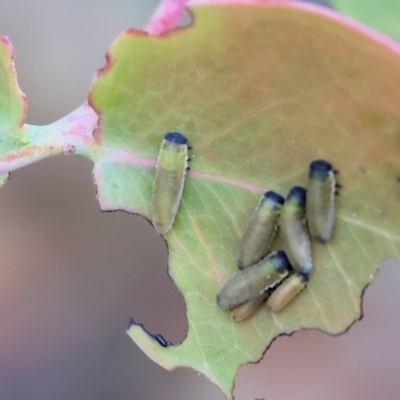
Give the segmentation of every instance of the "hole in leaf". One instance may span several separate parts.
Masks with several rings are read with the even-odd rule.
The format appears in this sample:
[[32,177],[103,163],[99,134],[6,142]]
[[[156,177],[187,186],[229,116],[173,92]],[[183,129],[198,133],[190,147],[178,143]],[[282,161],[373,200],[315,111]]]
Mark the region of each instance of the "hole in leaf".
[[190,26],[193,22],[193,18],[191,13],[186,10],[185,10],[178,22],[177,26],[180,27],[186,27]]

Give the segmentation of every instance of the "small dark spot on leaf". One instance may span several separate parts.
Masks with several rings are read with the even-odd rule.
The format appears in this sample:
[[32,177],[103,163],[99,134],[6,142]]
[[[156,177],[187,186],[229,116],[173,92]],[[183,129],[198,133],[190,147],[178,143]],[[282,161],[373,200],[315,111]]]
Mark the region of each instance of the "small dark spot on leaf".
[[157,334],[156,336],[155,334],[155,338],[161,346],[166,347],[167,347],[172,344],[170,343],[164,339],[162,335],[161,334]]

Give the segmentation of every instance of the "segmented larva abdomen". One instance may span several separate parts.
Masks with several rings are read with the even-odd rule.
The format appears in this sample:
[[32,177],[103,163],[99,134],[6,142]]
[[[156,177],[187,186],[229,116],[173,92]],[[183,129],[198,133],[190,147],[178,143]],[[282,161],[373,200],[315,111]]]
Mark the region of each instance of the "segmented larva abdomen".
[[154,183],[152,205],[152,220],[155,227],[159,233],[164,234],[169,231],[172,226],[174,220],[179,206],[182,194],[187,166],[188,153],[187,138],[182,134],[175,132],[171,132],[166,135],[162,142],[157,162],[155,179]]
[[312,269],[312,263],[311,248],[309,236],[305,223],[306,189],[296,186],[290,190],[284,205],[282,209],[279,221],[280,233],[279,231],[283,249],[286,253],[289,260],[294,270],[309,275]]
[[264,293],[263,293],[259,296],[249,301],[236,306],[230,310],[231,315],[232,319],[236,322],[238,322],[242,321],[252,315],[259,307],[264,300],[268,297],[268,293],[266,292]]
[[254,265],[240,271],[225,282],[218,290],[216,300],[218,305],[224,309],[229,309],[253,299],[260,295],[269,288],[274,286],[287,276],[291,267],[284,251],[278,251],[269,255]]
[[335,217],[335,207],[334,203],[336,186],[334,174],[331,163],[321,160],[317,160],[310,163],[309,174],[309,179],[307,195],[306,214],[307,223],[310,234],[312,238],[322,243],[329,241],[332,235]]
[[288,305],[306,286],[308,279],[308,275],[301,273],[297,273],[290,276],[277,287],[272,293],[267,302],[267,306],[274,312],[276,312],[282,309]]
[[262,197],[249,222],[241,240],[238,248],[237,263],[240,270],[254,264],[266,255],[276,231],[279,217],[284,200],[282,196],[272,191],[267,191]]

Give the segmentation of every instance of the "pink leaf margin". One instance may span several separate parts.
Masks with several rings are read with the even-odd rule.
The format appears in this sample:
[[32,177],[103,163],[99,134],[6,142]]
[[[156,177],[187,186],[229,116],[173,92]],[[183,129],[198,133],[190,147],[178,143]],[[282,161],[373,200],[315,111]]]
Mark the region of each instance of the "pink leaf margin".
[[400,44],[383,34],[351,18],[340,13],[322,6],[314,4],[301,2],[290,0],[190,0],[186,3],[188,7],[199,5],[219,6],[222,5],[237,5],[275,7],[287,7],[292,9],[296,9],[312,13],[331,20],[343,25],[354,30],[363,35],[368,37],[375,42],[381,45],[396,55],[400,57]]
[[370,38],[399,56],[400,56],[400,45],[395,41],[381,33],[376,31],[365,25],[347,16],[341,14],[333,10],[315,4],[299,2],[291,0],[163,0],[153,15],[145,31],[151,35],[160,35],[176,27],[177,22],[183,13],[186,7],[201,5],[208,5],[212,6],[227,5],[267,6],[272,7],[283,6],[306,11],[319,15],[344,25]]

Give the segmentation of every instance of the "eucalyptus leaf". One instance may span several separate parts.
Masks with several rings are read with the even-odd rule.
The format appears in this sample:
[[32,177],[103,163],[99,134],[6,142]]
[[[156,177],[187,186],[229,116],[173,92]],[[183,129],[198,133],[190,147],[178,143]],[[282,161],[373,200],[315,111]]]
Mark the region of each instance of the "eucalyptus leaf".
[[[332,334],[344,332],[361,314],[361,297],[366,286],[372,282],[381,262],[388,256],[400,257],[400,49],[394,45],[387,45],[326,13],[314,12],[307,6],[254,1],[251,5],[229,4],[192,6],[194,23],[187,29],[177,29],[156,38],[132,29],[120,35],[109,50],[106,67],[98,73],[91,89],[89,102],[101,118],[94,137],[98,150],[91,155],[101,209],[138,213],[151,220],[151,197],[159,146],[166,132],[177,131],[187,136],[193,149],[181,203],[173,227],[165,236],[169,252],[169,273],[184,297],[187,311],[188,333],[183,343],[164,347],[136,321],[129,323],[128,333],[150,358],[168,369],[186,365],[204,374],[231,399],[236,372],[241,365],[258,361],[275,336],[306,328],[316,328]],[[307,186],[308,164],[315,159],[325,159],[340,171],[336,178],[343,186],[336,202],[337,217],[332,239],[326,244],[312,243],[314,269],[306,289],[283,311],[273,314],[264,305],[251,317],[240,323],[233,322],[230,313],[218,308],[215,298],[218,288],[237,271],[236,258],[238,243],[263,191],[274,190],[285,195],[293,185]]]

